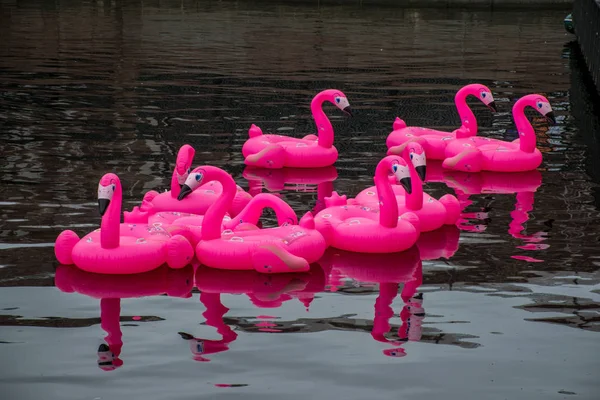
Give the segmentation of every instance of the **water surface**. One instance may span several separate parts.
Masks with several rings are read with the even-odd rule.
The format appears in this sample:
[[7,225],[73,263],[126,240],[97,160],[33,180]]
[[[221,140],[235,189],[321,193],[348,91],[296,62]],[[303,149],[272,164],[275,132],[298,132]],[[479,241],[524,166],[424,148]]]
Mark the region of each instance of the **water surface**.
[[[562,24],[564,11],[474,12],[455,10],[293,6],[223,2],[1,2],[0,7],[0,151],[1,155],[0,220],[0,349],[4,362],[0,383],[10,398],[94,399],[128,397],[153,399],[244,398],[388,398],[593,399],[598,391],[599,238],[598,147],[593,135],[599,128],[581,69]],[[472,103],[482,135],[509,140],[517,137],[510,111],[517,97],[537,91],[550,99],[559,123],[549,128],[540,116],[531,115],[544,156],[540,182],[532,191],[470,194],[460,230],[439,239],[450,242],[460,235],[457,248],[445,253],[435,246],[422,262],[368,260],[349,271],[323,262],[303,277],[213,277],[216,282],[252,281],[239,292],[210,286],[206,277],[196,282],[191,268],[164,279],[177,288],[170,296],[157,296],[169,287],[150,287],[146,297],[102,300],[85,295],[85,288],[111,288],[110,283],[75,274],[71,278],[83,288],[55,287],[56,264],[51,246],[60,231],[71,228],[81,235],[99,225],[94,191],[100,176],[109,171],[118,173],[124,186],[124,202],[129,209],[150,189],[167,189],[177,148],[187,142],[196,148],[195,164],[211,164],[228,170],[242,188],[251,189],[240,152],[250,125],[298,137],[314,131],[309,105],[316,92],[331,87],[344,91],[357,114],[351,119],[327,105],[341,156],[335,165],[333,189],[352,196],[371,184],[374,167],[385,152],[385,139],[397,114],[413,125],[453,130],[459,122],[452,103],[455,90],[470,82],[481,82],[492,89],[500,112],[493,116],[483,105]],[[316,206],[316,185],[274,187],[300,216]],[[452,182],[429,182],[425,189],[436,198],[467,184],[478,193],[485,178],[474,174]],[[98,347],[104,342],[121,351],[118,360],[99,365]],[[389,283],[371,270],[387,262],[400,272]],[[408,277],[423,279],[414,296],[390,295],[407,287]],[[140,277],[139,288],[154,280]]]

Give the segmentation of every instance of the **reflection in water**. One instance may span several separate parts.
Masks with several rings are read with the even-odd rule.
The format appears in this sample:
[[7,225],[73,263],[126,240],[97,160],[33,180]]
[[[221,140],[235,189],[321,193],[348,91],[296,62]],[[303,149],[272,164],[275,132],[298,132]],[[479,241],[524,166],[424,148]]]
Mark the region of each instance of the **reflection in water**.
[[[508,232],[513,238],[523,240],[526,244],[515,247],[525,250],[545,250],[549,248],[549,244],[541,243],[547,239],[548,230],[539,231],[529,235],[523,234],[524,226],[530,218],[528,213],[533,210],[534,194],[542,184],[542,174],[536,170],[517,173],[503,173],[486,171],[479,173],[470,173],[444,170],[439,163],[433,163],[432,181],[438,182],[442,181],[454,190],[463,210],[472,204],[471,195],[484,194],[515,194],[516,203],[514,210],[510,212],[510,220]],[[474,224],[468,220],[473,220],[485,222],[490,220],[491,206],[487,206],[479,212],[463,212],[457,225],[462,230],[470,232],[484,232],[487,226],[483,224]],[[543,262],[543,260],[521,255],[511,255],[511,258],[532,262]],[[552,220],[548,220],[545,224],[547,228],[552,228]]]
[[[127,275],[103,275],[83,271],[73,266],[59,265],[56,271],[55,280],[56,287],[63,292],[70,293],[77,293],[100,299],[100,323],[102,328],[106,333],[105,342],[98,347],[98,366],[105,371],[111,371],[123,365],[123,361],[119,358],[122,350],[123,344],[121,328],[121,299],[126,298],[154,296],[164,294],[177,297],[191,297],[191,290],[193,286],[193,267],[189,265],[181,269],[173,270],[164,266],[146,273]],[[140,322],[156,320],[156,317],[131,317],[124,320]]]
[[287,190],[291,190],[306,193],[315,192],[309,185],[316,185],[317,198],[315,206],[311,210],[314,215],[325,208],[325,197],[331,196],[333,191],[333,182],[337,179],[338,175],[335,166],[328,167],[311,169],[289,168],[284,168],[275,170],[262,168],[246,167],[243,172],[243,176],[248,182],[249,188],[248,192],[253,196],[262,192],[263,185],[270,192]]
[[[379,254],[360,254],[329,248],[319,263],[329,271],[337,270],[340,275],[362,282],[371,282],[379,284],[379,294],[375,303],[375,313],[371,335],[377,341],[390,344],[395,348],[383,350],[385,356],[401,357],[406,355],[406,350],[400,346],[407,340],[418,341],[421,337],[421,327],[424,316],[422,305],[422,294],[416,295],[416,291],[422,283],[422,264],[418,248],[414,246],[403,253]],[[394,314],[391,306],[398,293],[400,283],[404,284],[401,294],[404,306],[400,316],[402,320],[402,324],[394,338],[390,339],[385,336],[391,329],[389,321]]]
[[[199,266],[195,275],[195,285],[201,291],[200,300],[207,310],[203,314],[207,325],[215,327],[222,338],[218,340],[211,340],[195,337],[191,334],[184,332],[179,332],[182,338],[189,341],[190,349],[196,361],[211,361],[203,356],[228,350],[230,343],[237,339],[237,334],[224,321],[224,315],[230,310],[221,303],[221,294],[246,294],[255,306],[262,309],[279,307],[285,302],[295,298],[300,300],[307,308],[314,298],[314,294],[325,289],[325,277],[322,270],[314,264],[309,272],[293,274],[276,274],[266,275],[253,271],[222,270]],[[254,324],[258,331],[265,332],[281,332],[272,317],[261,316],[260,321]]]

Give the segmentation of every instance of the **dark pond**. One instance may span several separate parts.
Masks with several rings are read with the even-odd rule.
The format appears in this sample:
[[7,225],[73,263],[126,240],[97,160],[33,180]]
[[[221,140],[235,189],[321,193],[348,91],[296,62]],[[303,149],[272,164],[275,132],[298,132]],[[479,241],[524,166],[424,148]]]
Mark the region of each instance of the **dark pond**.
[[[538,10],[511,12],[273,5],[268,3],[165,1],[1,1],[0,6],[0,354],[2,360],[0,386],[6,399],[94,399],[121,398],[168,399],[329,399],[440,399],[595,399],[599,392],[600,228],[598,114],[580,61],[561,22],[567,12]],[[509,140],[516,137],[510,110],[517,97],[536,92],[549,97],[559,122],[549,128],[541,117],[532,116],[544,158],[540,177],[512,177],[517,193],[490,193],[486,176],[477,174],[427,183],[426,190],[435,197],[452,192],[467,201],[460,230],[445,230],[426,247],[399,260],[325,257],[310,273],[292,277],[225,274],[212,270],[157,271],[127,280],[102,279],[56,265],[52,247],[58,233],[68,227],[82,234],[99,225],[95,192],[100,175],[113,170],[122,178],[127,209],[138,202],[147,190],[168,187],[176,150],[186,142],[196,147],[195,165],[212,164],[232,173],[240,187],[257,189],[245,177],[241,149],[251,123],[257,122],[264,130],[298,136],[315,131],[308,104],[316,92],[329,87],[343,90],[357,114],[351,120],[328,105],[340,155],[332,178],[335,191],[353,196],[372,182],[373,169],[385,151],[385,139],[397,114],[413,125],[452,129],[460,124],[452,102],[456,89],[474,81],[491,87],[500,111],[493,116],[482,104],[472,104],[482,135]],[[300,216],[316,205],[316,184],[278,186],[275,178],[269,187],[283,196]],[[130,287],[148,296],[131,299]],[[103,289],[118,292],[100,301]]]

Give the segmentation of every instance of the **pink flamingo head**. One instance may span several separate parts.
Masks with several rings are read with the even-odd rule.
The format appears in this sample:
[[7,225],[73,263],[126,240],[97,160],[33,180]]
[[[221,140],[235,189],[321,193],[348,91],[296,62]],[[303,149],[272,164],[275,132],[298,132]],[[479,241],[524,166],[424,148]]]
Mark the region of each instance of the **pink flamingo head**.
[[346,96],[342,91],[335,89],[328,89],[319,93],[315,98],[320,97],[324,97],[324,99],[330,102],[345,113],[350,116],[352,116],[352,109]]
[[99,212],[102,217],[108,208],[109,204],[113,197],[115,192],[121,192],[121,187],[120,181],[117,175],[112,173],[106,173],[100,180],[98,187],[98,198]]
[[175,170],[177,178],[179,185],[183,185],[190,173],[195,151],[193,147],[187,144],[185,144],[179,149],[176,161],[176,165]]
[[538,94],[530,94],[521,98],[517,101],[513,107],[513,109],[519,105],[523,104],[523,108],[526,106],[531,106],[539,113],[545,117],[550,124],[556,124],[556,119],[549,101],[546,97]]
[[475,83],[464,86],[457,94],[463,91],[468,95],[472,95],[478,98],[482,102],[493,112],[497,112],[497,108],[492,93],[490,89],[484,85]]
[[397,182],[402,185],[409,195],[412,191],[412,187],[410,175],[410,171],[406,160],[398,156],[393,155],[391,156],[386,156],[380,163],[384,163],[388,164],[390,169],[392,173],[395,177]]
[[203,184],[205,173],[204,169],[201,166],[191,171],[181,188],[181,192],[178,196],[178,200],[181,200],[191,193]]
[[405,160],[413,165],[420,179],[424,182],[426,178],[426,153],[421,143],[423,139],[421,138],[414,138],[400,145],[391,147],[388,151],[388,154],[400,155]]

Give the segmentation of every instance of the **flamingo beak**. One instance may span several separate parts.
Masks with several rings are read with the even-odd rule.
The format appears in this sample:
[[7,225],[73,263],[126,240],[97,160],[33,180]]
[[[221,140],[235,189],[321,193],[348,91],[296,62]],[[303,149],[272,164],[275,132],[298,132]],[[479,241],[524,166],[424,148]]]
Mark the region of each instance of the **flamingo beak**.
[[490,110],[495,113],[498,112],[498,111],[495,101],[493,101],[487,105]]
[[404,188],[406,190],[407,194],[411,194],[412,192],[412,188],[411,179],[410,177],[406,177],[401,179],[400,178],[400,183]]
[[556,125],[556,119],[554,114],[551,110],[549,113],[545,114],[545,118],[547,119],[548,123],[553,124],[551,125]]
[[110,203],[110,199],[100,198],[99,197],[98,202],[100,216],[104,216],[105,213]]
[[187,185],[185,184],[181,186],[181,190],[179,195],[178,196],[178,200],[180,201],[184,199],[185,197],[191,193],[192,193],[192,189]]
[[343,111],[344,112],[351,117],[353,116],[353,114],[351,106],[348,106],[344,108]]
[[424,182],[426,178],[426,166],[424,165],[419,166],[415,167],[415,169],[420,179]]

